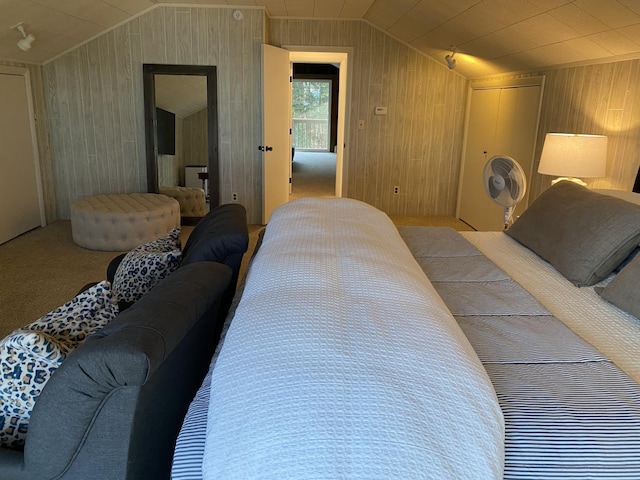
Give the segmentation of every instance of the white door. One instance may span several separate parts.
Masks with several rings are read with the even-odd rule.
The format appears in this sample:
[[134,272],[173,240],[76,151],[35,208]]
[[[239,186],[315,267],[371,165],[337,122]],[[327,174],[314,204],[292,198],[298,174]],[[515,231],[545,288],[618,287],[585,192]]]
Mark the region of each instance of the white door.
[[487,198],[482,180],[482,174],[484,166],[489,157],[490,151],[494,143],[500,93],[500,89],[487,89],[485,90],[474,90],[471,95],[468,119],[467,137],[464,154],[462,178],[460,185],[460,198],[458,206],[459,211],[458,217],[466,223],[479,230],[485,219],[496,218],[501,225],[503,216],[503,209]]
[[[483,181],[483,172],[486,161],[495,155],[506,155],[515,159],[523,168],[529,185],[532,175],[532,168],[538,124],[540,97],[542,90],[542,85],[523,86],[472,90],[468,115],[466,139],[459,193],[458,217],[478,231],[497,231],[503,229],[504,208],[494,203],[485,192]],[[515,209],[515,215],[521,214],[528,205],[528,186],[527,194]]]
[[263,139],[261,147],[263,151],[263,224],[267,223],[273,210],[289,200],[291,169],[290,109],[291,91],[289,51],[268,45],[262,45],[263,93]]
[[32,134],[29,101],[26,78],[20,74],[0,74],[0,145],[0,210],[0,244],[43,224],[39,191],[39,176],[37,170]]
[[499,115],[501,128],[496,130],[496,145],[519,163],[527,175],[527,191],[524,198],[516,207],[515,215],[521,214],[528,206],[530,188],[533,172],[533,159],[537,135],[540,103],[542,91],[541,85],[502,89],[501,94]]

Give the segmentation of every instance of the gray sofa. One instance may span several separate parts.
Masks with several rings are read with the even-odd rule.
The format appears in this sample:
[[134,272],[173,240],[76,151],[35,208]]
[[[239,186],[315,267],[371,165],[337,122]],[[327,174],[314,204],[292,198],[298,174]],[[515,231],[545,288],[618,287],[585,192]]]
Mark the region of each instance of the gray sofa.
[[175,441],[185,413],[208,368],[234,291],[242,256],[249,244],[244,208],[236,204],[219,207],[204,217],[194,230],[183,251],[183,261],[178,269],[104,328],[91,336],[66,358],[42,391],[32,413],[24,451],[0,448],[0,476],[1,480],[78,479],[169,479]]

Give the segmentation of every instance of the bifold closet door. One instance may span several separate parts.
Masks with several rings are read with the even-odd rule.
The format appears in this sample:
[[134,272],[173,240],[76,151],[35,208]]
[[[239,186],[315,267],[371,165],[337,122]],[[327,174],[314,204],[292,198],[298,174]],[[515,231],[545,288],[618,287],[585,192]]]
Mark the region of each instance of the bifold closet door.
[[[461,179],[459,186],[458,218],[479,231],[498,231],[503,229],[503,220],[504,208],[495,204],[486,194],[483,181],[483,170],[488,159],[495,155],[507,155],[515,159],[522,167],[529,183],[531,176],[538,122],[540,99],[542,85],[480,89],[475,89],[471,91]],[[519,216],[528,204],[528,193],[516,209],[515,214]]]
[[0,148],[0,212],[0,244],[41,225],[41,215],[34,150],[32,140],[25,76],[0,73]]

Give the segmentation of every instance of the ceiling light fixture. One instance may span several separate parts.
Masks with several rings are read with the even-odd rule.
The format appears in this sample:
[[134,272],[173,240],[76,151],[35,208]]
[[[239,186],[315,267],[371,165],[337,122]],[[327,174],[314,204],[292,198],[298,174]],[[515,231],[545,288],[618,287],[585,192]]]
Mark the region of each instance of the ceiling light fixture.
[[31,49],[32,43],[36,40],[35,36],[31,34],[26,34],[22,22],[20,22],[9,29],[16,29],[22,34],[22,38],[17,42],[17,46],[22,50],[26,52]]
[[452,70],[456,68],[456,60],[454,57],[457,51],[456,47],[452,45],[451,50],[452,48],[452,53],[445,56],[445,60],[448,66],[448,68]]

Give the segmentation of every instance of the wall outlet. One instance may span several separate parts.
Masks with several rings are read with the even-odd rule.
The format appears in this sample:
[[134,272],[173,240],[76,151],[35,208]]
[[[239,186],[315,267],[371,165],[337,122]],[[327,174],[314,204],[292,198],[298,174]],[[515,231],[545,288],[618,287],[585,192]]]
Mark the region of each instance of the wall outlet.
[[238,194],[237,192],[233,192],[232,195],[232,200],[233,202],[237,202],[238,200]]
[[359,120],[358,125],[358,129],[360,129],[361,130],[365,128],[365,121],[363,120]]
[[400,187],[398,186],[394,186],[393,189],[393,193],[395,194],[399,194],[400,192]]

